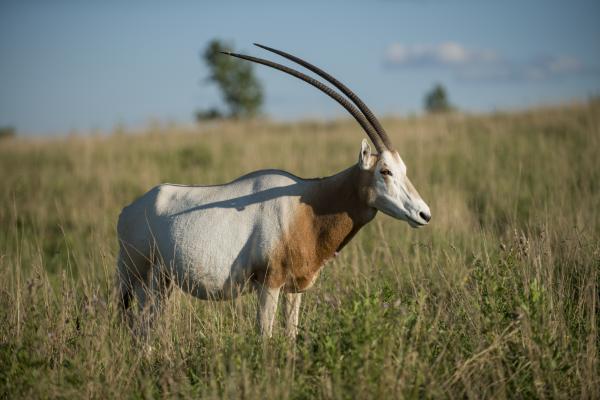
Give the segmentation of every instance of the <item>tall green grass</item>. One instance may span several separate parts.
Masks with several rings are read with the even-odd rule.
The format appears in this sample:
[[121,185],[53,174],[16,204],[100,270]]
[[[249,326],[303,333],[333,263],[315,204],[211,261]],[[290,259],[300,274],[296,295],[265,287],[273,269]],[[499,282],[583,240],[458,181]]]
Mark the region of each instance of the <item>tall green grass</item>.
[[155,126],[143,133],[55,139],[7,139],[0,143],[0,398],[144,398],[148,397],[269,398],[561,397],[599,398],[600,380],[599,351],[600,230],[600,103],[485,115],[455,114],[383,121],[408,167],[408,175],[432,209],[433,219],[428,227],[413,231],[404,223],[379,214],[323,272],[316,286],[304,296],[297,344],[287,341],[279,325],[272,340],[263,341],[254,330],[255,300],[251,295],[229,302],[206,302],[175,292],[151,339],[155,351],[148,353],[135,343],[119,319],[114,298],[116,242],[115,225],[121,208],[159,182],[210,184],[226,182],[249,171],[264,168],[280,168],[305,177],[330,175],[356,162],[363,133],[349,120],[279,124],[262,121],[228,123],[191,129]]

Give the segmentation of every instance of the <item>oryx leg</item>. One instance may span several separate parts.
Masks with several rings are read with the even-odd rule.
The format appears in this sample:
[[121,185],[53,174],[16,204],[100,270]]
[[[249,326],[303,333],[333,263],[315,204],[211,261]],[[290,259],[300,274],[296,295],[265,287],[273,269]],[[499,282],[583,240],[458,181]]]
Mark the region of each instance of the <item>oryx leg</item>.
[[134,329],[134,316],[130,309],[134,297],[139,300],[140,288],[146,285],[152,266],[150,259],[137,249],[120,241],[120,248],[117,265],[117,276],[119,304],[121,313],[131,329]]
[[257,316],[257,323],[260,334],[264,337],[271,337],[272,335],[273,322],[276,314],[278,298],[280,292],[280,288],[276,288],[274,289],[262,284],[257,284],[258,309]]
[[292,339],[296,338],[298,331],[298,323],[300,306],[302,297],[302,293],[286,293],[284,296],[284,306],[285,328],[285,332],[288,337]]
[[141,284],[136,287],[136,294],[138,302],[138,306],[140,313],[140,318],[138,322],[137,333],[141,338],[146,339],[148,336],[152,327],[164,304],[170,295],[172,287],[170,275],[162,264],[155,264],[146,280],[146,284]]

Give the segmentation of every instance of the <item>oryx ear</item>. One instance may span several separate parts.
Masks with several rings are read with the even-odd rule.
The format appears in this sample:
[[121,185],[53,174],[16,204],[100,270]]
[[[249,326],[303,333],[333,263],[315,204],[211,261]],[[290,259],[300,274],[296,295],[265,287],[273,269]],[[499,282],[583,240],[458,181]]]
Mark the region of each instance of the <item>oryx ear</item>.
[[359,156],[359,160],[358,164],[361,169],[366,170],[370,169],[375,158],[372,155],[370,146],[367,140],[363,138],[361,145],[361,150]]

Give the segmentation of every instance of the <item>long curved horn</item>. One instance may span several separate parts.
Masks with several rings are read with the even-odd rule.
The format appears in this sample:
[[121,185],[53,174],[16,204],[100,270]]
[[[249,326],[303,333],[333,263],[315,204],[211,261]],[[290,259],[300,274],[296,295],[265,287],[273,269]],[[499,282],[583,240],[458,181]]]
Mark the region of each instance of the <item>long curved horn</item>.
[[263,59],[235,53],[222,51],[221,53],[257,63],[276,69],[302,80],[320,90],[335,100],[347,110],[357,121],[368,135],[379,153],[383,152],[387,148],[377,133],[360,111],[346,99],[332,89],[321,82],[313,78],[293,69],[280,64]]
[[388,149],[392,149],[390,139],[382,126],[369,108],[355,93],[342,83],[328,73],[313,65],[295,56],[280,50],[276,49],[256,43],[254,45],[261,48],[279,55],[292,61],[306,68],[325,79],[332,84],[353,101],[353,102],[360,110],[375,129]]

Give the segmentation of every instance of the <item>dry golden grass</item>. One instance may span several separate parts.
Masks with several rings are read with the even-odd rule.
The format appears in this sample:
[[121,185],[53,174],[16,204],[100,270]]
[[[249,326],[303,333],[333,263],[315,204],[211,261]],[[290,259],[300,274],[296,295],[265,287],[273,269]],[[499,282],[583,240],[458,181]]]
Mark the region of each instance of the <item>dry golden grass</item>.
[[363,135],[351,120],[281,124],[257,121],[190,128],[152,126],[142,133],[54,139],[12,139],[0,141],[0,298],[0,398],[63,398],[182,397],[223,398],[568,397],[599,398],[600,196],[600,103],[585,104],[512,113],[470,116],[454,114],[382,121],[408,166],[411,179],[431,208],[434,218],[428,227],[413,231],[405,224],[379,214],[324,272],[306,298],[301,311],[301,331],[297,344],[286,342],[278,328],[275,338],[264,344],[254,331],[255,300],[252,295],[232,302],[202,302],[176,292],[151,338],[156,351],[145,355],[118,319],[113,289],[116,250],[115,223],[121,208],[159,182],[216,184],[228,181],[249,171],[264,168],[280,168],[305,177],[331,175],[355,162]]

